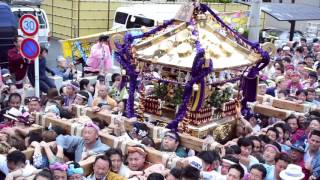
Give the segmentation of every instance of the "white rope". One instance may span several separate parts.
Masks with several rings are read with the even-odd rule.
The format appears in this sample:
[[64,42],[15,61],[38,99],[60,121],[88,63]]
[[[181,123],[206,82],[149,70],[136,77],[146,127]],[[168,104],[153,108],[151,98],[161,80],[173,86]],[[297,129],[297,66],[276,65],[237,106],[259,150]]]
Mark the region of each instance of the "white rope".
[[75,131],[77,127],[76,123],[71,123],[71,128],[70,132],[71,130],[70,135],[75,135],[76,134]]
[[269,102],[271,106],[273,106],[273,102],[275,98],[269,98]]
[[208,149],[208,150],[212,150],[216,148],[217,145],[219,145],[219,143],[215,141],[211,144],[209,144]]
[[162,139],[163,138],[165,134],[168,130],[164,128],[159,128],[158,137],[158,138]]
[[214,144],[214,146],[217,145],[213,137],[211,136],[207,136],[204,140],[204,142],[202,146],[202,150],[207,151],[205,150],[210,150],[210,149],[212,145],[210,144]]
[[35,123],[39,125],[40,125],[40,113],[36,112],[35,115]]
[[162,156],[162,164],[166,165],[164,166],[168,168],[167,166],[168,166],[167,162],[168,163],[169,154],[165,153],[163,153]]
[[205,151],[207,151],[209,147],[209,144],[205,142],[204,142],[202,146],[202,150]]
[[81,112],[81,116],[86,116],[87,114],[87,110],[89,110],[85,107],[83,107]]
[[120,148],[122,152],[126,152],[126,148],[129,141],[130,143],[130,140],[128,141],[129,140],[125,140],[121,142]]
[[177,167],[176,166],[177,162],[181,160],[181,158],[177,156],[175,156],[174,158],[173,156],[172,165],[171,163],[171,168]]
[[294,114],[294,111],[288,110],[284,110],[286,115],[285,119],[286,118],[289,117],[293,112]]
[[76,106],[76,116],[77,118],[81,116],[81,111],[80,106]]
[[44,113],[42,116],[41,114],[41,119],[40,120],[41,126],[45,127],[46,125],[46,119],[47,117]]
[[158,132],[160,128],[161,127],[153,126],[153,130],[152,139],[154,140],[158,139],[159,132],[158,134]]
[[262,104],[268,104],[268,97],[264,95],[262,99]]
[[76,123],[72,123],[71,126],[71,135],[76,136],[81,136],[81,135],[83,128],[83,124]]
[[113,138],[114,142],[113,140],[113,148],[118,149],[119,142],[120,138]]
[[179,158],[178,158],[176,154],[173,152],[171,153],[169,153],[168,156],[166,167],[170,169],[175,167],[177,162],[179,162],[177,161],[181,159]]
[[76,129],[75,134],[77,136],[81,136],[82,132],[82,131],[84,127],[82,124],[76,124],[78,125]]
[[111,116],[111,120],[110,125],[114,125],[115,120],[117,119],[117,115],[112,114]]

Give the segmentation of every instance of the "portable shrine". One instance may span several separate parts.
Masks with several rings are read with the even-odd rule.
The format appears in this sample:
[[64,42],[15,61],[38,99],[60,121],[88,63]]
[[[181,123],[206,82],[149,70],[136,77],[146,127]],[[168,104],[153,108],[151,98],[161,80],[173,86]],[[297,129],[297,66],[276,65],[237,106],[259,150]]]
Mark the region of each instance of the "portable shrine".
[[[136,35],[128,33],[124,36],[118,35],[113,36],[113,46],[117,49],[115,54],[123,69],[123,73],[129,77],[129,97],[126,108],[129,117],[137,116],[142,121],[146,118],[164,123],[168,128],[186,132],[198,137],[203,137],[213,132],[217,140],[224,141],[234,132],[236,105],[237,100],[241,100],[244,113],[246,106],[246,102],[255,99],[258,72],[269,62],[269,54],[261,49],[258,43],[252,43],[247,40],[237,31],[222,21],[220,17],[206,5],[194,3],[182,6],[175,18],[167,21],[152,30]],[[139,93],[139,105],[134,109],[134,99],[137,99]],[[242,90],[239,89],[240,79]]]

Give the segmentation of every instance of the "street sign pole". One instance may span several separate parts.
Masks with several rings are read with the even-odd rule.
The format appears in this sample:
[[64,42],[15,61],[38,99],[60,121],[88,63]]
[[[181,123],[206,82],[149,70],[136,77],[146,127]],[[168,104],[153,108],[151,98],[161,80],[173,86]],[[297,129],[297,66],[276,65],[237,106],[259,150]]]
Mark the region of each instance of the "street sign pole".
[[[40,82],[39,77],[39,56],[37,56],[34,63],[35,73],[35,93],[36,97],[40,98],[40,85],[39,80]],[[38,43],[38,32],[35,36],[35,39]],[[41,50],[40,51],[41,53]]]
[[22,50],[22,54],[27,58],[31,60],[34,60],[35,82],[35,95],[40,98],[40,93],[39,72],[39,52],[41,51],[39,47],[38,41],[38,37],[39,23],[37,17],[30,14],[24,14],[20,19],[19,24],[24,35],[31,37],[33,37],[33,39],[28,38],[24,40],[26,41],[21,43],[23,44]]

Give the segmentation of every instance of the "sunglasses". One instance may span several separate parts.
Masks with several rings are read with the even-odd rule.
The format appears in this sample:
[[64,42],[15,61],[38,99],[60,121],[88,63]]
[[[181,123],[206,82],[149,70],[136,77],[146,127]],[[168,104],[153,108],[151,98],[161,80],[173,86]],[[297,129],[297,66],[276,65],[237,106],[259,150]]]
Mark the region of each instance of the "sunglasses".
[[40,102],[40,99],[36,97],[28,97],[30,98],[26,98],[26,104],[30,102],[35,101]]
[[168,134],[164,135],[164,138],[169,138],[173,140],[177,140],[176,136],[172,134]]

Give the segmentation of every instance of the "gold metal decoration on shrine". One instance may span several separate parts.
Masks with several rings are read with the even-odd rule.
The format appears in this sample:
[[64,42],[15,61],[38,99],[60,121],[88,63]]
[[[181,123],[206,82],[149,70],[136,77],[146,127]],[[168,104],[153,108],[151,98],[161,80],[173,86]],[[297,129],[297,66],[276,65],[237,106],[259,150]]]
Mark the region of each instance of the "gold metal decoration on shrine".
[[152,97],[148,97],[146,98],[145,99],[145,109],[144,109],[146,113],[148,113],[160,116],[162,115],[161,105],[161,101],[160,99],[156,99]]
[[229,137],[230,137],[230,131],[231,133],[233,129],[232,124],[233,123],[226,123],[228,124],[221,125],[214,129],[213,136],[214,136],[216,141],[220,142],[223,141]]
[[112,50],[113,48],[116,52],[118,49],[116,45],[116,44],[123,45],[124,43],[124,35],[119,33],[120,34],[115,34],[111,36],[110,41],[110,45]]
[[[211,88],[222,85],[229,78],[233,78],[239,76],[248,67],[256,64],[261,60],[261,56],[251,50],[249,46],[241,42],[235,40],[234,35],[221,27],[217,21],[209,15],[193,9],[191,5],[184,5],[177,15],[173,24],[170,25],[152,36],[144,38],[132,46],[136,49],[136,60],[147,64],[143,68],[139,67],[139,74],[145,75],[149,74],[146,85],[150,85],[154,87],[161,84],[167,91],[163,96],[158,97],[155,92],[148,94],[150,97],[145,98],[145,112],[151,115],[160,116],[152,118],[168,123],[173,119],[178,111],[179,103],[173,103],[169,100],[180,100],[176,94],[184,94],[172,89],[169,90],[164,87],[177,86],[185,87],[186,83],[191,79],[192,69],[197,51],[195,45],[196,40],[200,42],[201,46],[205,51],[204,63],[202,65],[203,68],[208,68],[212,62],[213,70],[208,76],[203,78],[202,85],[199,80],[192,87],[193,94],[188,103],[192,104],[185,113],[184,118],[179,124],[179,130],[186,131],[197,137],[203,137],[215,132],[218,139],[225,139],[228,134],[232,134],[232,125],[235,120],[235,102],[233,97],[222,102],[219,107],[212,107],[206,103],[212,92],[219,89]],[[233,73],[230,77],[220,80],[220,74],[227,71]],[[188,24],[192,18],[195,24]],[[179,76],[180,72],[183,72],[184,77]],[[193,33],[195,29],[198,33]],[[153,67],[157,67],[155,72]]]
[[262,44],[262,46],[261,46],[263,50],[267,51],[268,52],[270,57],[273,57],[274,56],[276,52],[276,48],[274,44],[270,42],[265,42],[267,43]]
[[212,114],[212,108],[210,107],[201,107],[198,111],[194,111],[188,110],[188,114],[187,117],[190,121],[190,124],[195,126],[204,125],[209,123],[213,121]]

